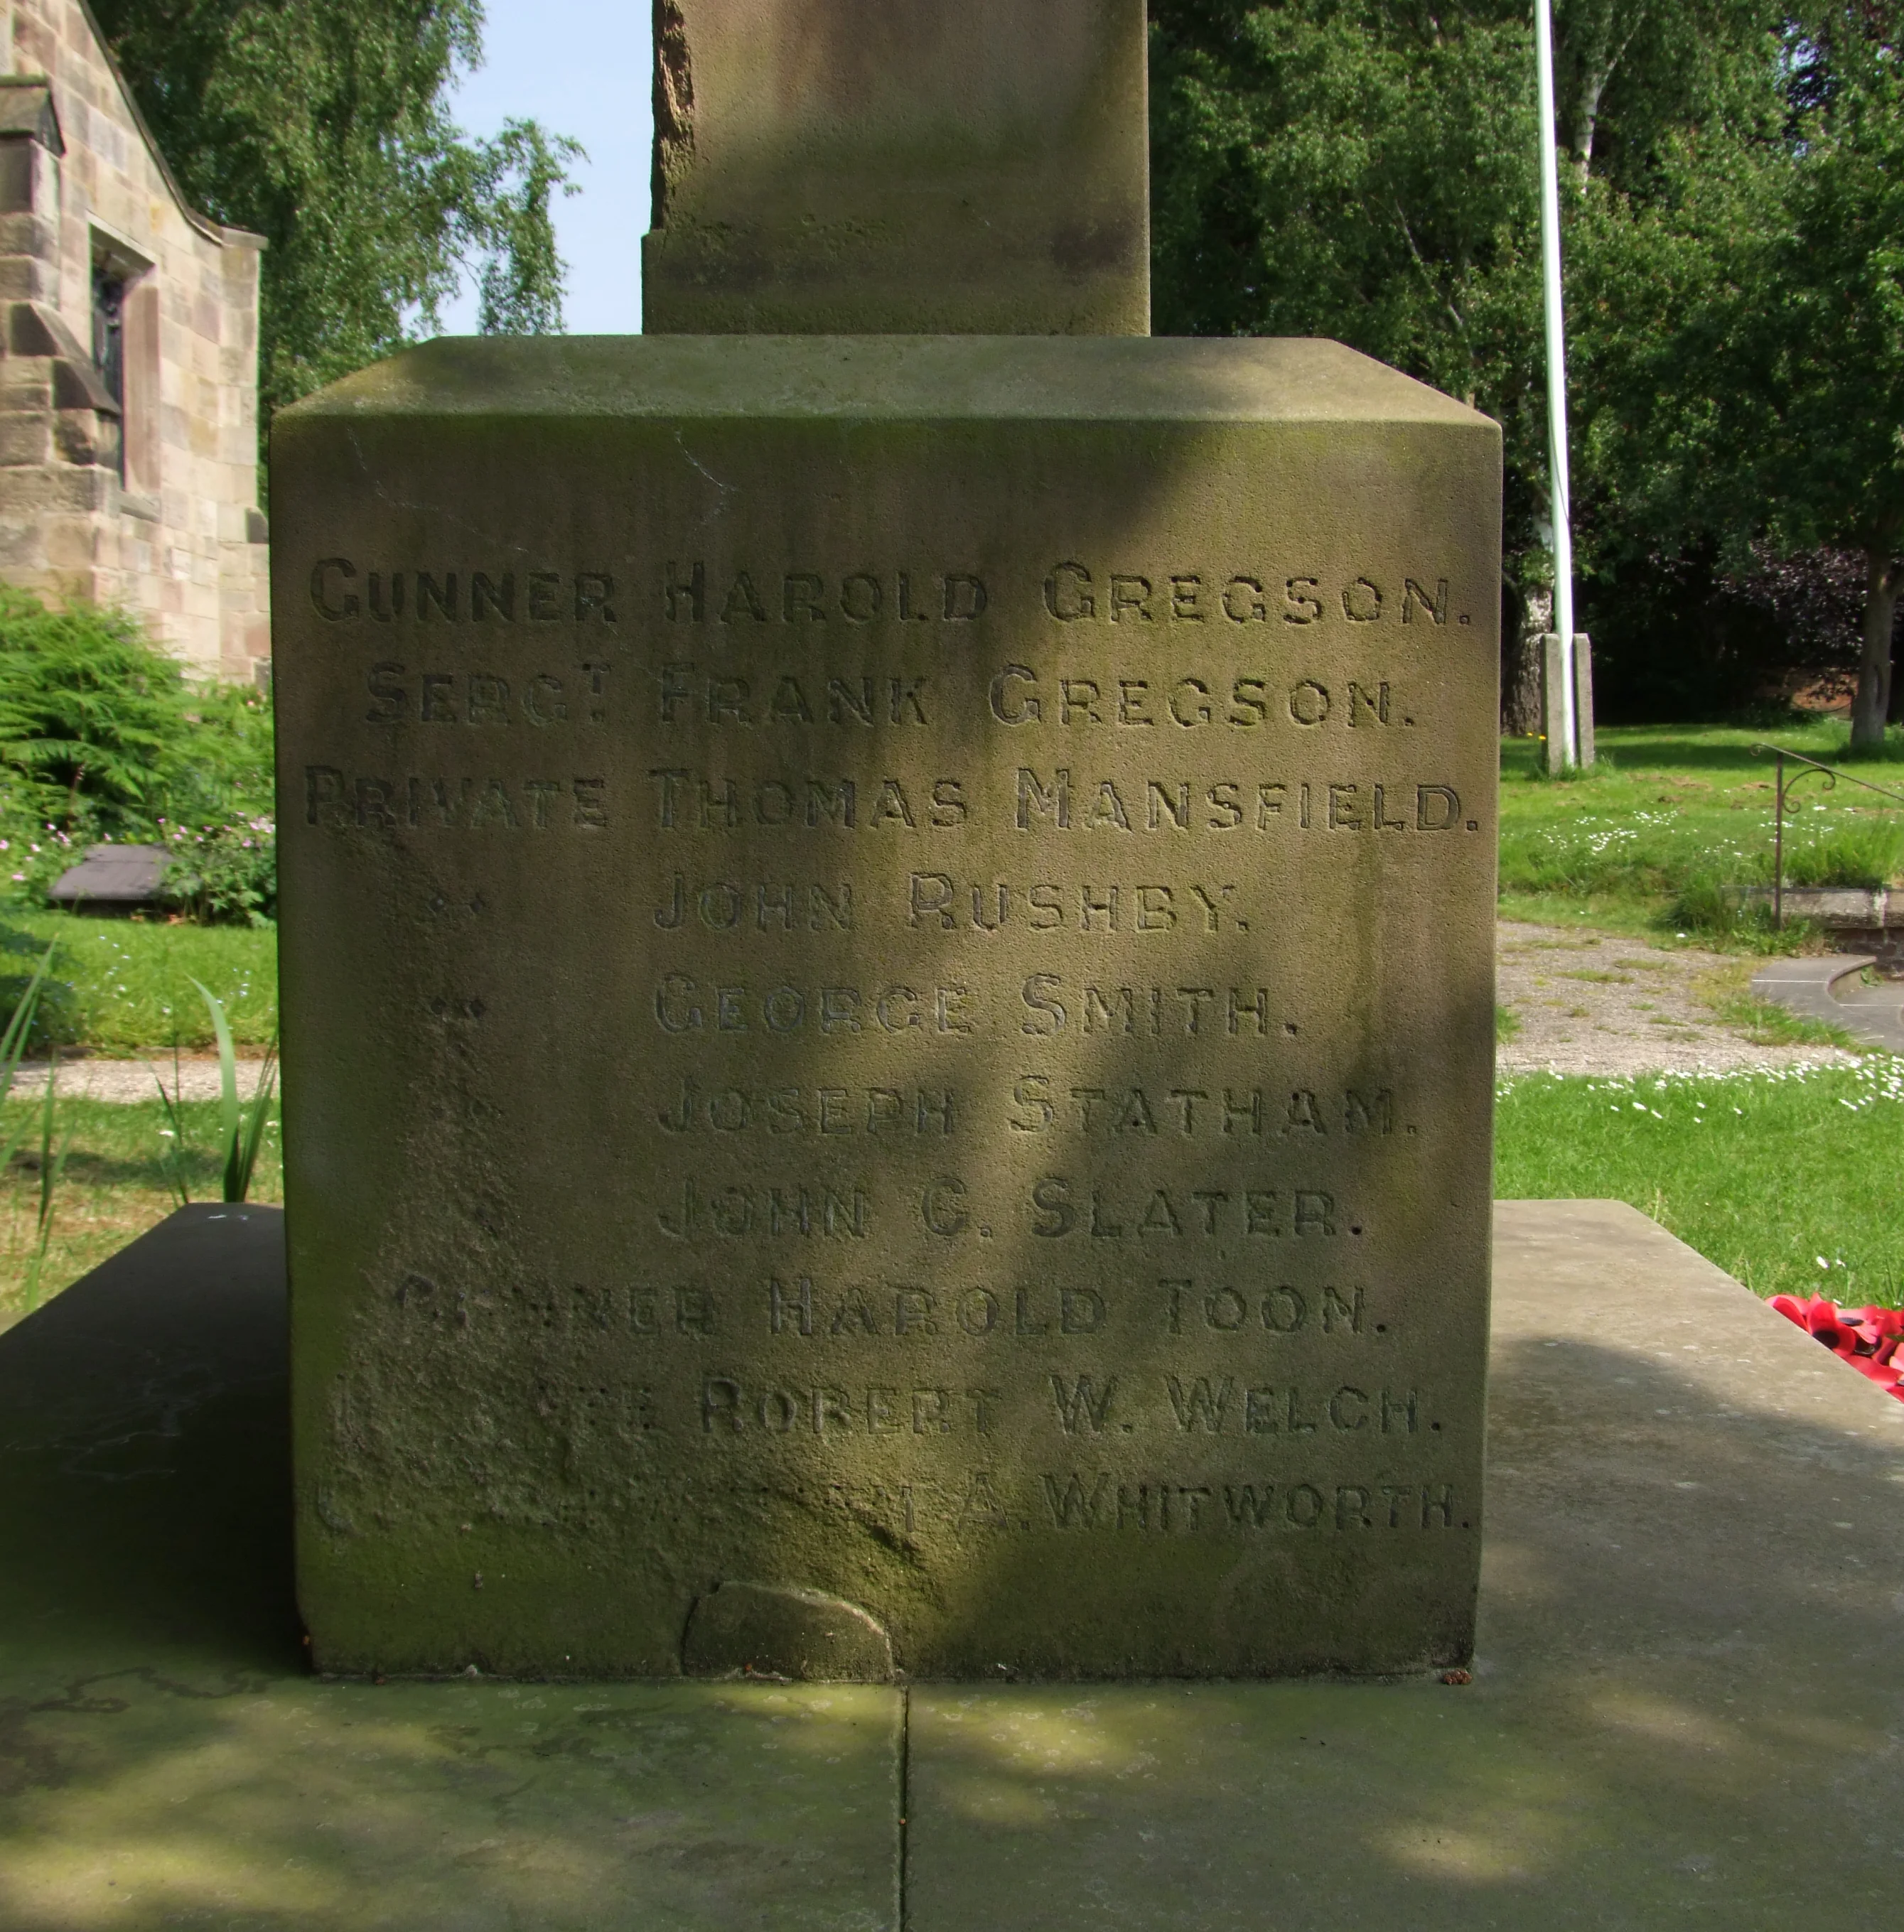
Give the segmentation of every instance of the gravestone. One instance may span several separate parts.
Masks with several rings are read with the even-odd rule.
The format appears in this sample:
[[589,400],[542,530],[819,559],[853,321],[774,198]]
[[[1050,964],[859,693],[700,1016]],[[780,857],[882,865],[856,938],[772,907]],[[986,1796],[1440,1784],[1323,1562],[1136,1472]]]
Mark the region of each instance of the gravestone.
[[279,416],[273,442],[287,1156],[300,1602],[323,1669],[667,1675],[686,1670],[999,1678],[1408,1670],[1468,1654],[1479,1563],[1490,1166],[1499,446],[1484,418],[1332,344],[1153,340],[1096,334],[787,335],[434,343],[355,376]]

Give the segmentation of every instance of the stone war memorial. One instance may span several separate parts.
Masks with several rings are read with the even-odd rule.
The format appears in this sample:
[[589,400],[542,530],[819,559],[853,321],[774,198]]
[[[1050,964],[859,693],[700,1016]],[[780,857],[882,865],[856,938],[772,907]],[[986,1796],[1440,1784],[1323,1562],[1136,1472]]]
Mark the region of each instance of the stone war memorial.
[[1144,10],[1135,0],[667,0],[657,9],[656,205],[640,338],[436,341],[355,375],[278,417],[272,452],[287,1204],[190,1205],[0,1334],[0,1924],[6,1931],[406,1932],[1086,1932],[1226,1927],[1864,1930],[1893,1908],[1904,1408],[1659,1226],[1614,1201],[1491,1201],[1500,439],[1476,414],[1332,343],[1149,337]]
[[[1065,1678],[1407,1671],[1468,1658],[1479,1562],[1488,1290],[1500,450],[1492,422],[1336,344],[1148,337],[1142,8],[1059,0],[914,19],[868,6],[699,0],[664,32],[649,336],[434,344],[342,382],[280,417],[272,452],[299,1601],[320,1668],[364,1671]],[[943,185],[902,224],[896,206],[923,171]]]

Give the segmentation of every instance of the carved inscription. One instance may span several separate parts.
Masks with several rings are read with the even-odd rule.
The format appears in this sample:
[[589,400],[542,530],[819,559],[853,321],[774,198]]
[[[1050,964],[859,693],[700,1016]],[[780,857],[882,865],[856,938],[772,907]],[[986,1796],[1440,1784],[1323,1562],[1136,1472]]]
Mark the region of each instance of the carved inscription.
[[664,725],[684,724],[713,727],[847,725],[925,726],[927,723],[927,677],[878,677],[870,674],[824,675],[785,670],[763,677],[705,672],[692,662],[672,662],[661,667],[657,696],[659,722]]
[[[1179,1481],[1120,1481],[1113,1471],[1070,1472],[1040,1476],[1038,1492],[1045,1522],[1060,1531],[1126,1530],[1185,1534],[1275,1530],[1355,1532],[1451,1529],[1457,1526],[1457,1493],[1453,1484],[1338,1484],[1297,1480],[1188,1484]],[[993,1529],[1031,1529],[1032,1520],[1014,1517],[998,1500],[999,1490],[989,1478],[981,1489],[975,1472],[966,1502],[982,1497],[996,1506],[969,1509],[965,1517]]]
[[655,767],[647,774],[654,787],[655,827],[669,832],[739,832],[749,829],[917,832],[923,829],[944,830],[963,826],[969,815],[964,780],[947,776],[923,783],[890,776],[869,779],[839,774],[745,779],[683,767]]
[[1250,730],[1284,721],[1302,728],[1413,725],[1416,722],[1392,701],[1390,682],[1378,678],[1366,684],[1353,678],[1335,687],[1311,676],[1288,680],[1270,674],[1212,678],[1192,673],[1161,680],[1153,674],[1115,677],[1045,673],[1023,664],[1011,664],[994,674],[987,693],[991,715],[999,723],[1011,726],[1053,725],[1062,730],[1104,725],[1143,730],[1162,726],[1190,732],[1209,727]]
[[731,1087],[704,1088],[693,1078],[682,1079],[679,1093],[656,1117],[664,1132],[674,1135],[701,1132],[729,1136],[756,1132],[773,1137],[814,1136],[835,1137],[896,1134],[947,1138],[954,1132],[955,1099],[952,1088],[882,1087]]
[[[1283,624],[1305,628],[1338,616],[1350,624],[1373,625],[1384,620],[1443,625],[1449,620],[1450,586],[1446,577],[1431,578],[1427,585],[1404,573],[1398,586],[1392,574],[1381,573],[1388,586],[1366,574],[1327,581],[1319,574],[1294,574],[1276,580],[1274,574],[1233,573],[1227,576],[1192,569],[1169,571],[1095,570],[1077,560],[1056,564],[1045,578],[1042,596],[1047,615],[1062,623],[1203,623],[1214,620],[1240,626],[1270,622],[1272,614]],[[1465,626],[1472,619],[1464,612],[1455,621]]]
[[614,575],[595,568],[521,568],[513,566],[410,567],[384,565],[362,570],[348,556],[334,556],[314,562],[308,578],[309,604],[325,623],[496,624],[615,624]]
[[369,702],[365,721],[377,724],[416,724],[485,728],[524,724],[541,728],[574,724],[599,727],[609,722],[608,681],[611,665],[602,659],[585,660],[571,666],[505,675],[493,672],[413,668],[401,661],[385,658],[372,665],[364,679]]
[[1013,926],[1037,932],[1169,933],[1187,920],[1207,932],[1248,930],[1248,920],[1238,909],[1240,888],[1233,882],[1167,882],[964,881],[948,873],[914,872],[910,874],[905,918],[909,926],[948,932],[969,930],[993,934]]
[[399,776],[350,775],[335,766],[312,764],[304,768],[305,823],[333,829],[494,831],[603,830],[608,827],[608,781],[605,777]]
[[[363,670],[364,721],[403,743],[591,741],[632,722],[661,755],[638,764],[635,820],[667,854],[638,905],[658,966],[647,983],[653,1254],[625,1285],[445,1292],[416,1276],[398,1294],[410,1318],[448,1334],[521,1328],[673,1355],[759,1338],[777,1354],[701,1360],[692,1376],[596,1385],[576,1414],[615,1409],[624,1432],[699,1442],[708,1449],[945,1453],[1002,1432],[1056,1442],[1380,1444],[1404,1457],[1444,1432],[1431,1399],[1392,1364],[1344,1371],[1395,1340],[1393,1298],[1319,1257],[1353,1252],[1375,1226],[1335,1178],[1288,1166],[1306,1150],[1379,1160],[1424,1124],[1392,1079],[1318,1076],[1298,974],[1238,974],[1236,944],[1287,923],[1273,878],[1229,862],[1232,844],[1361,834],[1431,854],[1481,826],[1448,773],[1406,769],[1434,701],[1410,663],[1342,669],[1302,640],[1334,628],[1410,640],[1467,622],[1445,574],[1129,570],[1061,562],[1028,586],[964,569],[825,569],[672,560],[660,571],[367,566],[332,556],[312,571],[312,603],[327,624],[658,628],[661,649],[632,668],[608,653],[467,667],[408,646]],[[1057,1468],[827,1484],[827,1508],[903,1532],[1120,1531],[1150,1536],[1447,1529],[1456,1519],[1451,1485],[1256,1471],[1237,1480]],[[619,826],[622,778],[365,772],[341,763],[306,768],[307,824],[378,832],[608,831]],[[1266,641],[1242,663],[1109,664],[1076,650],[1092,627]],[[1003,652],[976,665],[905,652],[906,640],[1032,618]],[[904,1241],[923,1242],[929,1270],[911,1280],[828,1272]],[[990,1244],[1062,1270],[1035,1280],[958,1267]],[[739,1289],[701,1256],[772,1257],[762,1289]],[[739,945],[784,948],[803,970],[710,966]],[[1018,869],[968,862],[975,832],[1037,855]],[[1286,746],[1265,766],[1176,748],[1242,745],[1252,736]],[[1137,768],[1068,758],[1071,742],[1138,754]],[[1206,1174],[1144,1167],[1179,1148],[1218,1164]],[[868,970],[891,934],[914,941],[896,970]],[[969,764],[975,727],[1004,752],[981,770]],[[1170,858],[1104,862],[1125,836]],[[1103,973],[1072,968],[1079,945],[1117,962]],[[1015,1069],[971,1057],[996,1045],[1021,1056]],[[917,970],[935,944],[958,972]]]
[[1230,778],[1212,782],[1188,776],[1146,777],[1140,782],[1112,776],[1074,775],[1070,766],[1038,769],[1020,766],[1016,771],[1013,823],[1019,831],[1147,832],[1311,831],[1436,832],[1478,830],[1478,821],[1464,821],[1460,796],[1453,787],[1441,783],[1366,784],[1345,778],[1320,782]]

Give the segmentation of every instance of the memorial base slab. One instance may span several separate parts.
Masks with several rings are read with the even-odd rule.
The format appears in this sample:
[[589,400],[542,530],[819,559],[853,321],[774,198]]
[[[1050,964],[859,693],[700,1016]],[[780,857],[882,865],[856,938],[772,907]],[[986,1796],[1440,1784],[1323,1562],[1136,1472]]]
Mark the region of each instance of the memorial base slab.
[[1474,1681],[985,1687],[330,1682],[304,1671],[290,1593],[281,1225],[272,1210],[188,1209],[0,1339],[0,1924],[29,1932],[115,1928],[480,1928],[908,1927],[914,1932],[1084,1927],[1862,1927],[1877,1922],[1896,1888],[1898,1668],[1904,1657],[1904,1410],[1644,1217],[1617,1203],[1547,1202],[1497,1209],[1488,1534]]

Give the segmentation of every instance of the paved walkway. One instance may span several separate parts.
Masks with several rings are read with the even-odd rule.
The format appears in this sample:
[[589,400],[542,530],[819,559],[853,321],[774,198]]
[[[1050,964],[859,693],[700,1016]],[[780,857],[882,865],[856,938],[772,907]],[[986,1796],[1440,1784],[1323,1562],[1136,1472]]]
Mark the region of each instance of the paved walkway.
[[1863,969],[1876,963],[1872,956],[1833,955],[1823,957],[1781,959],[1770,962],[1755,975],[1751,985],[1755,995],[1838,1027],[1883,1052],[1904,1055],[1904,982],[1889,980],[1866,985],[1861,979]]

